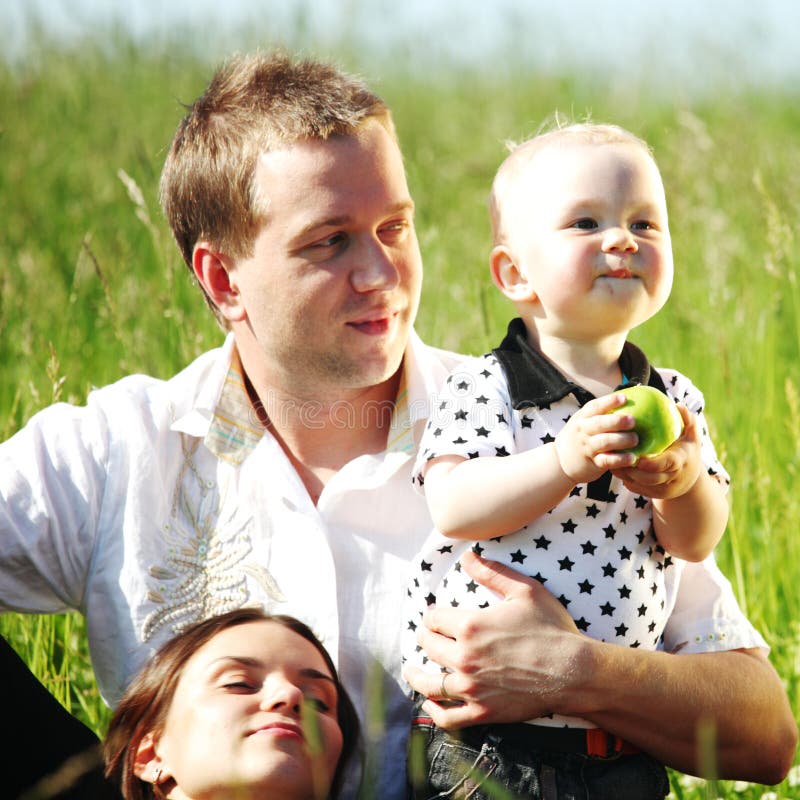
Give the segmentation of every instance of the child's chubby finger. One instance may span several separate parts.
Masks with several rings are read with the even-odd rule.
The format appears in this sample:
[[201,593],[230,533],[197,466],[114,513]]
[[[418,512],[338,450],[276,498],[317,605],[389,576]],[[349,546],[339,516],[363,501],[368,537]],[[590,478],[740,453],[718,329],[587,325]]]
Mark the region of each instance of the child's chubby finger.
[[617,450],[612,449],[605,451],[599,455],[596,460],[598,465],[614,472],[621,471],[626,471],[635,468],[637,458],[635,454],[628,452],[625,448],[632,446],[627,444]]
[[[596,434],[623,432],[632,432],[636,424],[635,418],[631,414],[621,410],[626,401],[623,395],[610,394],[592,400],[583,407],[579,413],[590,421],[591,431]],[[615,444],[613,449],[620,447],[633,447],[638,442],[634,440],[620,445]]]
[[591,400],[583,407],[584,411],[591,415],[602,414],[606,414],[624,406],[627,402],[627,398],[622,394],[613,392]]
[[679,439],[664,451],[656,455],[645,456],[641,456],[638,460],[635,466],[637,470],[643,474],[648,474],[653,475],[660,474],[667,475],[674,472],[679,469],[685,460],[682,456],[682,449],[681,439]]
[[595,455],[593,459],[595,465],[600,469],[610,471],[614,474],[619,474],[633,467],[636,459],[635,455],[624,451],[605,451]]
[[633,431],[636,424],[635,418],[631,415],[627,413],[618,412],[605,414],[599,418],[603,420],[604,426],[604,430],[614,433],[620,433],[626,436],[625,442],[621,447],[634,447],[638,442],[638,437]]
[[676,466],[674,457],[666,451],[658,456],[642,456],[632,465],[627,468],[612,471],[625,482],[642,487],[652,487],[661,485],[674,478]]
[[670,472],[672,468],[671,466],[672,458],[664,458],[665,453],[655,456],[641,456],[638,460],[635,466],[637,471],[643,474],[653,474]]
[[614,428],[610,430],[606,429],[599,431],[591,437],[591,448],[595,455],[604,454],[610,456],[615,456],[615,461],[606,463],[606,468],[633,466],[636,462],[636,456],[628,451],[638,443],[638,436],[634,431],[627,429],[618,430]]
[[670,477],[670,473],[656,472],[647,472],[639,468],[637,463],[637,466],[628,468],[616,469],[612,469],[613,474],[618,477],[629,486],[636,486],[640,490],[651,487],[659,486],[668,481]]

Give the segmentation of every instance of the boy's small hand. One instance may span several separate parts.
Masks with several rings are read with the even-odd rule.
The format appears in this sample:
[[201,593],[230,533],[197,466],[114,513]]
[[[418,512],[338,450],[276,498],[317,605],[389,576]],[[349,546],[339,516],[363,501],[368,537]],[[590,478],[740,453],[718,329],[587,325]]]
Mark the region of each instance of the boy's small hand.
[[633,454],[621,451],[635,446],[638,440],[633,430],[635,420],[629,413],[608,413],[626,404],[626,398],[622,395],[613,393],[590,401],[573,415],[555,438],[555,446],[561,468],[574,484],[591,482],[608,470],[616,471],[632,467],[637,459]]
[[662,453],[657,456],[640,458],[633,466],[612,469],[612,473],[621,479],[629,491],[656,499],[672,499],[682,496],[694,486],[703,468],[701,456],[701,445],[695,417],[685,406],[678,403],[677,407],[683,419],[684,429],[681,437]]

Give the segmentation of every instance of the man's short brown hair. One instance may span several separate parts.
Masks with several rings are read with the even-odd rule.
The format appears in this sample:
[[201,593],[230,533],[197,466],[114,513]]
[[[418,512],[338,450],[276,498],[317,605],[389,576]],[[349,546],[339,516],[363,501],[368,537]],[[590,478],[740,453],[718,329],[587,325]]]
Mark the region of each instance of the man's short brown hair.
[[284,53],[258,54],[231,58],[216,72],[206,90],[188,109],[175,134],[161,175],[160,194],[163,209],[185,262],[192,271],[193,250],[198,241],[209,240],[218,250],[236,258],[249,257],[256,234],[266,213],[254,188],[255,165],[259,154],[288,143],[308,139],[326,139],[330,136],[352,134],[368,119],[376,119],[395,137],[394,125],[388,107],[361,79],[343,72],[330,64],[311,60],[293,60]]

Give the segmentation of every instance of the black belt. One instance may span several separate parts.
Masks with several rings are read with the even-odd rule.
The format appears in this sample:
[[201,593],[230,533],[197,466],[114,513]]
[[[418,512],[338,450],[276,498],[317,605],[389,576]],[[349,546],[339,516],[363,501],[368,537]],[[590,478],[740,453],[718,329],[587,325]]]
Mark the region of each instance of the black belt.
[[[543,726],[523,723],[509,723],[486,726],[477,726],[451,731],[450,734],[466,743],[480,744],[488,731],[505,742],[521,749],[552,753],[578,753],[601,758],[608,758],[618,755],[628,755],[640,752],[636,747],[621,738],[608,733],[598,728],[587,729]],[[432,718],[425,716],[416,716],[411,723],[416,727],[435,727]]]

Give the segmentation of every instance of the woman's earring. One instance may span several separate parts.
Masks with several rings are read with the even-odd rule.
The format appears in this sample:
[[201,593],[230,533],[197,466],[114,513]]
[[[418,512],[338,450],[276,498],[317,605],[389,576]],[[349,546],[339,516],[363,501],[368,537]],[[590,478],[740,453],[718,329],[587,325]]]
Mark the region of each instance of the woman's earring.
[[161,768],[157,768],[154,773],[153,782],[154,785],[157,785],[159,782],[162,774],[162,770]]

